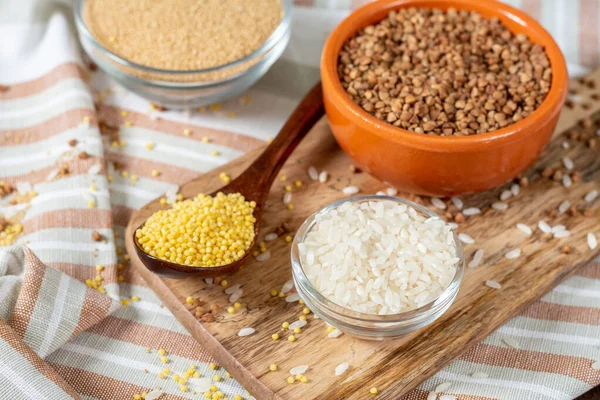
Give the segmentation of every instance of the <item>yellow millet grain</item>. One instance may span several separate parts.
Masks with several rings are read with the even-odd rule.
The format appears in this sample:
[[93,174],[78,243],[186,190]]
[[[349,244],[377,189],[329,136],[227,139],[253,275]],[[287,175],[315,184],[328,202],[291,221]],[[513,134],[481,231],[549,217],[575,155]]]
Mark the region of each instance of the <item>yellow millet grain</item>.
[[195,70],[213,67],[229,63],[249,55],[263,44],[278,26],[283,14],[280,0],[254,0],[250,1],[228,0],[90,0],[86,2],[85,21],[92,34],[102,45],[123,58],[145,66],[168,70]]
[[228,194],[219,193],[214,197],[201,194],[194,198],[174,203],[171,209],[157,211],[146,222],[143,227],[136,231],[136,237],[143,250],[152,256],[180,264],[199,267],[212,267],[229,264],[240,259],[252,244],[255,235],[254,228],[255,218],[253,214],[256,204],[252,201],[246,201],[244,197],[238,193]]

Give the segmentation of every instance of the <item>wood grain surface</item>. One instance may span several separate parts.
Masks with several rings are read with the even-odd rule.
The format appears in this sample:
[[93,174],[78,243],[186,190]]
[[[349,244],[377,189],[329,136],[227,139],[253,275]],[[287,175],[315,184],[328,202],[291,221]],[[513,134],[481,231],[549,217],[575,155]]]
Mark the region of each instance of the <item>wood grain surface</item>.
[[[289,246],[282,237],[267,243],[272,258],[262,263],[251,260],[235,275],[226,278],[230,285],[241,283],[243,290],[242,309],[231,315],[224,310],[229,301],[221,286],[207,284],[199,277],[180,280],[160,278],[146,269],[135,255],[131,239],[126,244],[133,263],[164,303],[213,357],[258,399],[364,399],[373,385],[379,389],[378,399],[398,399],[460,355],[593,258],[596,252],[589,249],[586,242],[586,233],[600,231],[600,198],[586,205],[588,216],[564,214],[552,216],[561,201],[568,199],[581,210],[584,206],[583,196],[592,189],[600,189],[600,144],[593,149],[585,142],[595,134],[596,126],[584,128],[582,121],[600,111],[600,101],[593,100],[596,91],[585,82],[573,81],[571,87],[577,90],[577,104],[564,110],[559,123],[559,130],[536,164],[525,173],[530,182],[517,196],[506,201],[510,207],[504,211],[496,211],[489,207],[511,183],[490,191],[462,198],[466,207],[480,207],[482,214],[469,217],[458,229],[474,238],[477,243],[464,246],[467,263],[476,249],[484,249],[485,255],[481,267],[467,269],[456,302],[437,322],[399,339],[382,342],[370,342],[343,335],[336,339],[328,339],[324,322],[309,316],[307,325],[294,343],[286,341],[288,333],[281,331],[281,322],[297,320],[304,306],[269,295],[270,289],[278,289],[291,278]],[[337,146],[324,118],[314,128],[279,173],[287,177],[286,185],[301,179],[303,187],[294,189],[292,198],[293,210],[288,210],[282,202],[284,183],[276,179],[263,211],[261,238],[285,222],[294,232],[305,218],[326,204],[344,197],[341,191],[347,185],[359,186],[362,194],[374,193],[387,187],[364,173],[351,173],[351,162]],[[235,177],[259,155],[258,149],[183,186],[180,191],[186,198],[200,192],[209,193],[220,186],[219,174],[222,170]],[[557,182],[541,177],[540,171],[545,167],[558,168],[564,155],[571,157],[582,179],[567,189]],[[223,306],[215,322],[202,323],[184,306],[187,295],[197,297],[208,303]],[[540,219],[553,225],[564,224],[571,232],[571,237],[555,240],[535,228]],[[308,383],[286,384],[290,367],[308,364]],[[127,235],[132,238],[132,230],[160,206],[157,200],[137,212],[130,222]],[[326,184],[309,181],[306,172],[310,165],[329,172],[330,178]],[[339,378],[334,375],[335,366],[343,362],[350,362],[350,369]],[[523,255],[512,261],[504,257],[506,251],[519,247]],[[528,238],[514,226],[524,222],[535,231]],[[256,334],[238,338],[238,330],[245,327],[256,328]],[[502,289],[496,290],[484,285],[489,278],[502,284]],[[585,132],[583,140],[577,141],[571,132]],[[600,83],[600,70],[587,77]],[[269,372],[270,363],[279,364],[279,372]],[[280,332],[281,340],[273,341],[270,335]],[[570,254],[563,254],[560,249],[570,245]],[[567,139],[570,149],[564,149],[560,144]]]

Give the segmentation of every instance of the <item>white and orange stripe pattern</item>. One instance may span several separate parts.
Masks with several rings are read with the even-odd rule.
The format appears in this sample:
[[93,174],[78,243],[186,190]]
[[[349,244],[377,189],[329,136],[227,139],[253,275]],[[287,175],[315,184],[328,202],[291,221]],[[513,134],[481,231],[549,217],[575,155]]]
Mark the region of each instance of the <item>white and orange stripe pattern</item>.
[[[173,371],[184,371],[193,362],[203,376],[210,376],[210,356],[183,328],[128,264],[122,251],[124,229],[132,212],[171,187],[224,163],[261,144],[276,133],[302,95],[318,78],[318,53],[329,31],[351,8],[361,5],[365,0],[296,0],[295,30],[289,47],[270,73],[245,95],[252,100],[226,102],[220,111],[162,112],[160,120],[150,117],[148,102],[122,90],[100,72],[90,73],[82,66],[62,8],[48,14],[34,14],[44,8],[34,2],[0,2],[0,83],[9,87],[0,93],[0,180],[12,184],[29,181],[36,193],[22,217],[24,231],[16,246],[0,248],[0,399],[127,399],[160,385],[165,400],[199,398],[181,391],[173,379],[161,380],[156,375],[167,366]],[[591,263],[412,392],[406,399],[424,399],[441,382],[453,383],[445,393],[461,399],[570,399],[600,384],[600,373],[589,366],[600,357],[600,263]],[[598,0],[510,0],[540,20],[559,41],[575,74],[598,65],[600,8]],[[217,385],[230,399],[236,394],[249,398],[234,379],[226,379]],[[107,294],[102,294],[84,284],[100,274]],[[69,167],[69,175],[47,179],[63,162]],[[115,146],[109,132],[100,132],[99,120],[119,135]],[[0,214],[19,208],[0,200]],[[166,348],[169,364],[160,363],[158,348]],[[103,235],[104,242],[91,241],[94,230]],[[90,208],[86,193],[92,193],[96,204]],[[519,343],[519,349],[506,345],[505,338]],[[488,378],[472,378],[472,372],[484,372]],[[96,164],[102,165],[98,174],[87,173]],[[282,75],[291,83],[283,89],[280,84]],[[156,145],[152,151],[145,147],[150,141]],[[128,300],[130,305],[120,305],[119,300]],[[76,138],[75,148],[66,144]],[[77,156],[83,150],[89,158]]]

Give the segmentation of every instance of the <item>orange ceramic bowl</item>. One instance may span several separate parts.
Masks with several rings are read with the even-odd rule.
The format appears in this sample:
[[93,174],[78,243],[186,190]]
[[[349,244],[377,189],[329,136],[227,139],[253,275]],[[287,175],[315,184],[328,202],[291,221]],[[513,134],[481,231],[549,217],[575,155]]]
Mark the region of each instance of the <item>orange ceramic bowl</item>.
[[[567,71],[563,56],[558,46],[549,34],[533,19],[517,9],[493,0],[379,0],[356,10],[336,27],[325,44],[321,62],[321,73],[326,111],[332,131],[341,148],[360,166],[377,178],[390,184],[401,190],[425,195],[448,196],[483,191],[501,184],[515,177],[533,163],[550,139],[556,124],[567,93]],[[445,137],[415,133],[399,128],[373,117],[352,101],[341,85],[337,71],[338,55],[344,43],[360,29],[383,19],[389,11],[403,7],[413,7],[446,9],[451,7],[475,11],[486,17],[498,17],[513,33],[525,33],[532,42],[542,45],[547,52],[553,73],[550,92],[539,108],[523,120],[493,132],[469,136]]]

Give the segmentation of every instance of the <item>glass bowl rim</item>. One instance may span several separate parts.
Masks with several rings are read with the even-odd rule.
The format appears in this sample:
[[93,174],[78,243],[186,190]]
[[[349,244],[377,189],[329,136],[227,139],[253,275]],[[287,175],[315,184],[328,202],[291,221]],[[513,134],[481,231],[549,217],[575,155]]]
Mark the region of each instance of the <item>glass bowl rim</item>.
[[360,203],[366,201],[390,201],[408,206],[430,217],[442,218],[427,208],[409,200],[398,197],[382,195],[360,195],[337,200],[322,207],[306,219],[295,234],[290,252],[291,258],[293,279],[302,285],[301,291],[326,309],[328,314],[345,318],[351,318],[355,321],[365,323],[401,323],[420,319],[429,314],[433,314],[454,300],[458,291],[464,274],[465,264],[463,249],[455,230],[452,230],[456,249],[456,255],[459,259],[456,265],[456,271],[452,280],[439,296],[424,305],[408,311],[394,314],[371,314],[355,311],[340,305],[330,300],[314,287],[306,275],[299,254],[298,245],[302,243],[315,222],[315,218],[339,207],[346,202]]
[[264,43],[258,48],[251,53],[244,57],[225,64],[213,67],[195,70],[172,70],[149,67],[128,60],[114,53],[98,42],[88,28],[83,15],[85,3],[90,0],[77,0],[74,11],[75,24],[78,31],[82,35],[99,51],[114,62],[122,66],[149,73],[180,76],[218,72],[241,65],[260,56],[281,40],[286,37],[286,32],[291,24],[292,11],[293,7],[292,0],[280,0],[282,5],[283,15],[278,25]]

